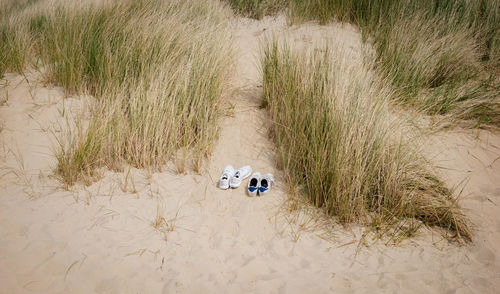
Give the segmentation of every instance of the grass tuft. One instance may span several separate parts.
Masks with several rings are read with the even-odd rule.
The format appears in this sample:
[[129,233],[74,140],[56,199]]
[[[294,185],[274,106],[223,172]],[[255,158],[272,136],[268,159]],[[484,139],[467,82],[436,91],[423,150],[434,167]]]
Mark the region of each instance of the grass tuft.
[[283,9],[287,6],[287,0],[228,0],[228,1],[232,8],[240,14],[249,17],[253,18],[260,19],[265,15],[271,15],[276,13]]
[[69,93],[89,93],[97,98],[88,123],[83,127],[74,128],[68,140],[61,140],[61,149],[58,155],[58,172],[65,183],[71,185],[80,180],[88,183],[95,179],[96,172],[101,166],[121,171],[125,163],[138,168],[147,167],[157,171],[174,156],[177,150],[189,150],[195,171],[201,171],[203,161],[211,152],[213,141],[217,136],[219,119],[222,115],[222,91],[225,86],[231,66],[231,41],[226,26],[231,12],[217,1],[171,1],[149,0],[131,1],[91,3],[75,5],[56,1],[56,5],[45,7],[42,0],[34,7],[16,14],[16,22],[2,22],[0,32],[5,31],[5,38],[10,41],[5,46],[15,53],[2,53],[2,70],[21,70],[28,65],[27,57],[21,56],[19,48],[32,47],[30,59],[41,61],[45,80],[61,85]]
[[273,121],[272,136],[277,146],[278,165],[284,170],[285,178],[294,183],[299,183],[303,195],[314,205],[325,209],[327,213],[336,216],[342,224],[365,220],[375,228],[380,229],[379,223],[389,232],[403,233],[409,230],[405,226],[397,225],[409,218],[417,219],[430,226],[440,226],[455,233],[458,239],[470,240],[471,234],[469,223],[449,190],[426,168],[429,164],[425,161],[405,126],[388,110],[388,98],[392,93],[368,69],[371,64],[366,64],[338,48],[328,48],[305,53],[295,51],[275,40],[264,51],[262,62],[264,81],[265,101]]

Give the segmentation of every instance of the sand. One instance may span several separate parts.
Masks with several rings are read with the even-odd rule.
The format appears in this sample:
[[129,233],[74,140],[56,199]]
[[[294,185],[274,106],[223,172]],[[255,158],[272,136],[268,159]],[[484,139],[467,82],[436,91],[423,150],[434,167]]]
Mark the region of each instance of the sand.
[[[276,169],[273,146],[268,137],[268,119],[264,110],[259,108],[262,91],[258,62],[259,40],[271,34],[289,33],[299,46],[309,44],[326,33],[358,55],[361,49],[360,34],[352,26],[338,25],[323,27],[312,24],[289,28],[282,17],[261,20],[239,19],[233,25],[237,57],[236,72],[227,104],[234,107],[233,114],[224,119],[212,158],[201,175],[190,172],[184,175],[177,175],[173,166],[168,166],[164,172],[152,174],[150,179],[144,170],[128,169],[122,173],[106,172],[101,180],[89,187],[77,186],[68,191],[54,178],[56,138],[74,114],[85,111],[92,97],[64,97],[63,89],[42,84],[37,73],[30,73],[25,77],[9,73],[1,80],[0,97],[0,293],[338,293],[496,293],[500,285],[500,172],[500,134],[486,131],[455,130],[435,135],[427,143],[429,157],[449,186],[463,188],[463,204],[475,226],[474,243],[467,245],[450,243],[434,230],[422,229],[417,237],[398,246],[386,246],[382,241],[360,249],[361,228],[354,226],[347,229],[334,224],[328,239],[309,226],[311,218],[306,215],[290,217],[281,208],[287,197],[281,172]],[[264,197],[256,198],[247,197],[243,188],[224,191],[215,186],[226,163],[238,167],[250,163],[255,171],[275,173],[277,187]],[[166,220],[157,228],[153,225],[159,216]]]

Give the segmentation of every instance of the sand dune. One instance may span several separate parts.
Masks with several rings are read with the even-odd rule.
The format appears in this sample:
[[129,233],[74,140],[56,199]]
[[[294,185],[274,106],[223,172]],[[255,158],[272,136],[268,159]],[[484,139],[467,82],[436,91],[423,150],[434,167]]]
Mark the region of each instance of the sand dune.
[[[268,139],[266,113],[259,107],[262,91],[258,64],[259,42],[269,34],[290,33],[300,47],[328,36],[350,49],[355,57],[361,53],[360,34],[351,26],[332,25],[326,28],[311,24],[300,27],[287,27],[284,17],[261,20],[239,19],[234,23],[235,45],[238,59],[232,92],[228,94],[228,102],[234,106],[234,114],[225,119],[210,163],[202,174],[177,175],[173,166],[149,177],[146,171],[133,168],[122,173],[105,172],[103,179],[88,187],[78,186],[67,192],[52,175],[57,162],[54,156],[55,139],[72,115],[85,110],[91,97],[65,97],[62,88],[44,86],[35,72],[24,77],[9,74],[1,81],[0,102],[8,98],[0,107],[1,131],[0,167],[0,293],[367,293],[496,293],[500,283],[500,261],[497,257],[500,250],[500,134],[485,131],[457,130],[437,135],[428,142],[429,155],[450,187],[466,182],[463,205],[467,208],[476,230],[473,244],[460,246],[447,241],[438,233],[425,229],[415,238],[398,247],[386,246],[381,242],[358,250],[361,229],[355,226],[347,230],[334,226],[334,236],[326,240],[315,231],[301,230],[300,222],[290,224],[279,210],[287,196],[280,171],[275,168],[273,145]],[[275,173],[278,186],[266,197],[248,198],[243,188],[225,191],[216,188],[217,180],[226,163],[238,167],[250,163],[255,171]],[[158,214],[166,220],[157,228],[153,227]]]

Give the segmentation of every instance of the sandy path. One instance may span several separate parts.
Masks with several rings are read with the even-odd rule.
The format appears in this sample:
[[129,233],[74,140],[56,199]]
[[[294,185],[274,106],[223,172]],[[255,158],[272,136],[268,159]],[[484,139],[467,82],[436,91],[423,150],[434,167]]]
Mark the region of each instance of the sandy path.
[[[335,238],[328,242],[312,232],[297,232],[299,225],[289,225],[278,213],[278,208],[285,198],[281,175],[275,168],[272,146],[267,137],[266,112],[258,108],[262,91],[257,59],[260,38],[269,32],[291,31],[298,44],[308,44],[326,32],[332,33],[335,40],[357,52],[360,44],[359,34],[350,27],[305,25],[299,29],[286,27],[284,19],[266,19],[262,21],[244,19],[235,24],[235,43],[238,59],[233,85],[237,89],[229,99],[234,106],[234,115],[225,119],[211,162],[203,175],[175,175],[173,166],[163,173],[156,173],[149,179],[144,171],[132,169],[129,174],[107,172],[102,180],[89,187],[79,187],[72,191],[61,190],[58,182],[49,176],[56,164],[51,146],[55,143],[47,130],[57,130],[70,112],[84,108],[85,99],[70,98],[63,101],[61,88],[46,88],[31,81],[32,95],[24,79],[10,74],[2,82],[9,81],[8,85],[0,89],[0,102],[8,92],[9,100],[0,107],[2,125],[0,161],[0,293],[364,293],[368,292],[397,293],[495,293],[500,285],[500,184],[500,136],[484,132],[477,141],[471,131],[456,132],[437,137],[428,143],[431,156],[451,186],[468,177],[464,203],[477,227],[475,244],[460,247],[446,242],[436,233],[424,230],[419,237],[397,248],[376,244],[356,254],[358,234],[335,226]],[[218,178],[226,163],[238,167],[250,163],[255,171],[275,173],[279,187],[265,197],[251,198],[246,196],[243,188],[225,191],[215,188]],[[167,221],[158,229],[153,227],[158,211]]]

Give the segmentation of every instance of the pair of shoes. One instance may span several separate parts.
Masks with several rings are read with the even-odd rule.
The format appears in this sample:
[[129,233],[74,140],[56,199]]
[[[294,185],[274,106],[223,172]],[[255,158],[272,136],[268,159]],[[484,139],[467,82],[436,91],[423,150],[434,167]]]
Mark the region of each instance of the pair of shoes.
[[246,178],[251,174],[252,170],[250,166],[246,166],[242,167],[237,170],[235,170],[231,165],[227,165],[224,171],[220,178],[219,184],[219,188],[223,189],[234,188],[238,188],[241,184],[242,180]]
[[248,187],[247,191],[250,196],[261,196],[267,193],[274,185],[274,180],[273,175],[269,173],[262,176],[261,175],[261,174],[257,172],[252,175],[252,176],[248,182]]

